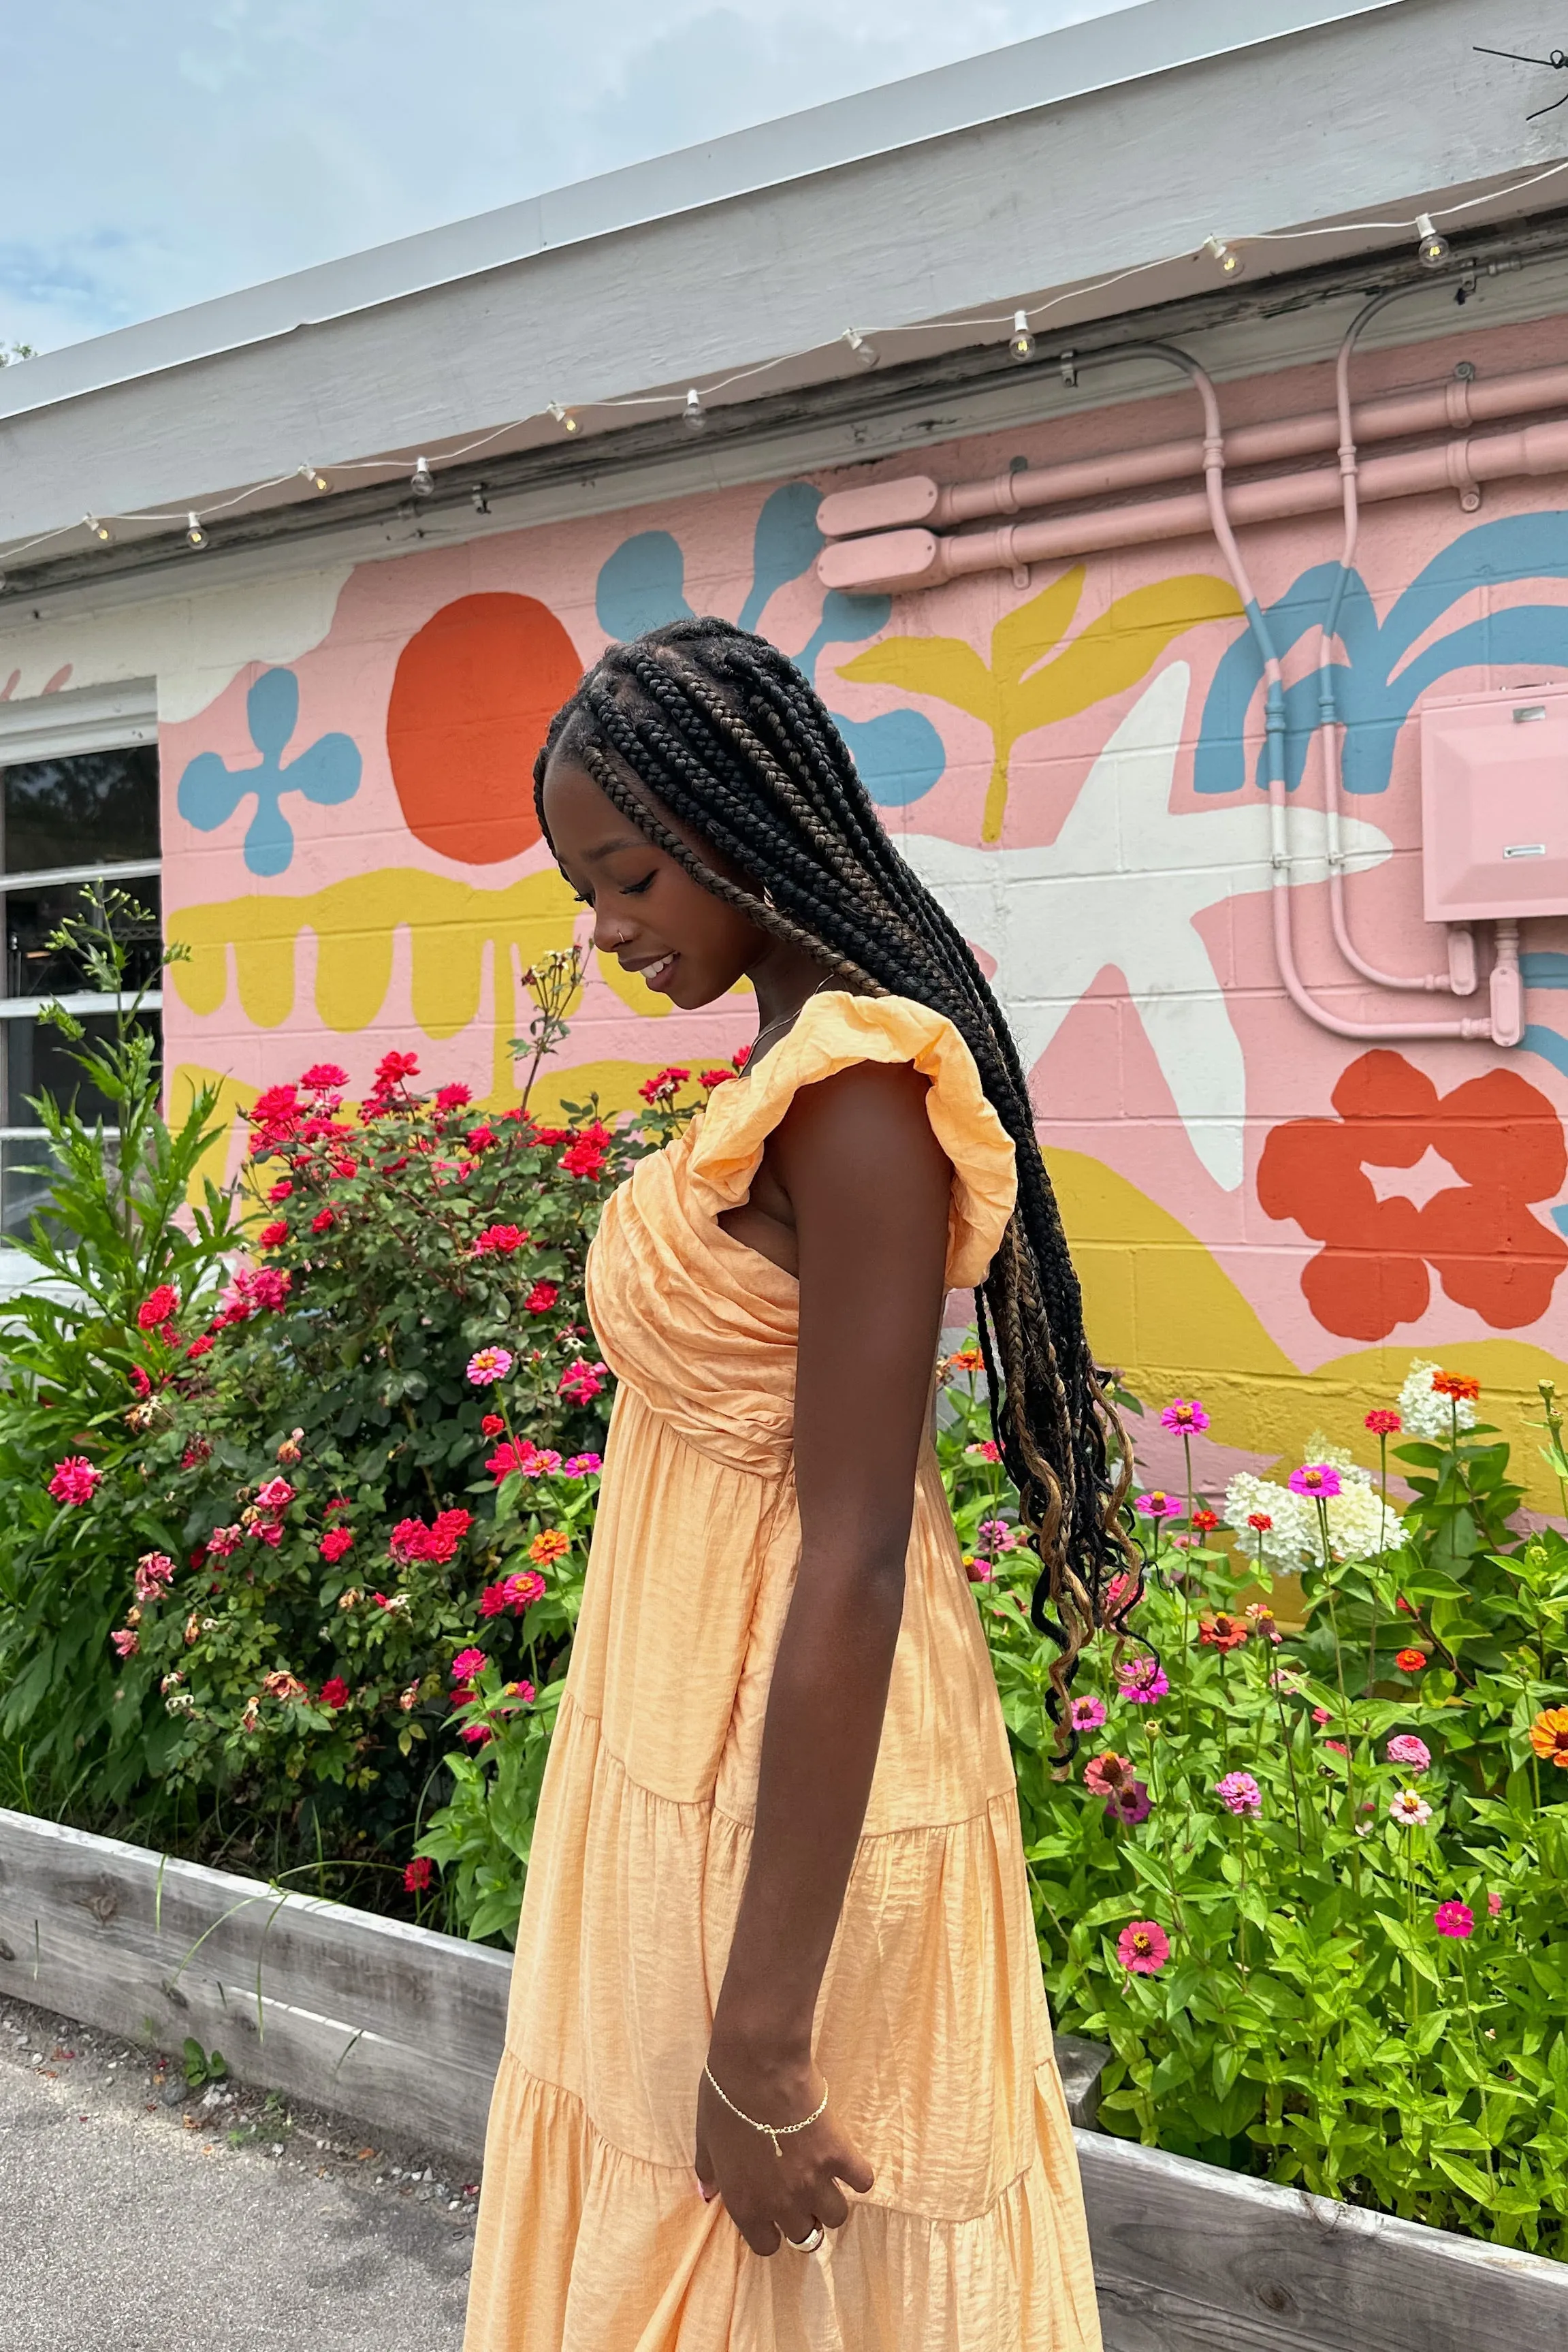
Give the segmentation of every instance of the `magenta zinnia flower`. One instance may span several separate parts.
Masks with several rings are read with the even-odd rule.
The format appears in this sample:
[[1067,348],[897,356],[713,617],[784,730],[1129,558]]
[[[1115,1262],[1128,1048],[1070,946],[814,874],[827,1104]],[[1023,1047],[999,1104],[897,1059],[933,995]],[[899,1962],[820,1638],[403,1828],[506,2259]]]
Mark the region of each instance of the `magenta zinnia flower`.
[[1438,1935],[1448,1938],[1462,1939],[1469,1937],[1474,1928],[1474,1914],[1469,1906],[1457,1900],[1448,1900],[1438,1906],[1433,1916]]
[[1332,1464],[1308,1464],[1294,1470],[1290,1474],[1289,1486],[1293,1492],[1308,1499],[1325,1501],[1338,1496],[1342,1491],[1340,1474]]
[[1261,1807],[1261,1792],[1254,1777],[1244,1771],[1237,1770],[1226,1774],[1216,1785],[1216,1792],[1226,1808],[1234,1815],[1243,1817],[1258,1815]]
[[1122,1965],[1131,1972],[1149,1976],[1158,1973],[1169,1958],[1170,1947],[1166,1934],[1156,1922],[1136,1920],[1124,1928],[1118,1938],[1117,1956]]
[[1197,1400],[1186,1401],[1177,1396],[1160,1414],[1161,1424],[1167,1430],[1178,1433],[1200,1433],[1210,1426],[1209,1417],[1202,1404]]
[[1431,1763],[1431,1755],[1427,1744],[1416,1735],[1398,1734],[1388,1739],[1386,1753],[1390,1761],[1405,1765],[1418,1774],[1427,1769]]
[[1168,1694],[1168,1679],[1156,1658],[1145,1656],[1117,1665],[1116,1673],[1122,1696],[1134,1705],[1151,1705]]
[[1180,1507],[1177,1498],[1164,1490],[1154,1490],[1137,1497],[1135,1507],[1140,1515],[1156,1519],[1176,1513]]
[[1136,1825],[1147,1818],[1152,1811],[1152,1802],[1145,1784],[1137,1780],[1124,1780],[1109,1793],[1104,1810],[1106,1819],[1130,1826]]
[[450,1672],[455,1681],[467,1682],[488,1664],[489,1661],[486,1652],[476,1647],[468,1647],[460,1652],[452,1662]]
[[1093,1694],[1072,1698],[1070,1707],[1071,1727],[1074,1732],[1083,1732],[1099,1728],[1106,1720],[1107,1710],[1103,1700]]
[[505,1378],[512,1368],[513,1357],[504,1347],[493,1346],[476,1350],[466,1366],[466,1377],[470,1383],[477,1387],[489,1386]]

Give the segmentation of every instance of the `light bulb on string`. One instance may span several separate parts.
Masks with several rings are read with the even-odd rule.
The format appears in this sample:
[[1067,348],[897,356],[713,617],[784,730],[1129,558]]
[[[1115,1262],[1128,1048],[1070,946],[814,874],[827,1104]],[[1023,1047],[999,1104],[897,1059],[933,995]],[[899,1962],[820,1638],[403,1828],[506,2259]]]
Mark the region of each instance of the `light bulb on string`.
[[195,511],[190,510],[187,517],[186,537],[191,547],[198,550],[209,545],[208,535],[204,530]]
[[1424,214],[1417,216],[1416,224],[1418,241],[1417,248],[1419,259],[1425,267],[1434,269],[1440,268],[1449,257],[1450,248],[1448,241],[1436,227],[1431,215]]
[[432,497],[435,486],[425,457],[422,454],[417,459],[408,485],[413,496],[423,499]]
[[1232,278],[1244,275],[1246,265],[1243,255],[1218,235],[1211,235],[1205,241],[1202,250],[1203,254],[1216,264],[1223,276]]
[[298,476],[319,492],[326,492],[330,487],[328,477],[308,460],[298,468]]
[[83,518],[84,525],[99,542],[106,544],[112,541],[112,533],[108,524],[89,511]]
[[580,421],[574,414],[559,402],[552,400],[548,404],[547,412],[561,429],[569,434],[576,434],[580,429]]
[[688,390],[683,413],[683,423],[692,432],[701,432],[706,428],[707,419],[698,391],[694,387]]
[[1028,361],[1035,351],[1035,339],[1030,329],[1027,311],[1019,308],[1015,314],[1009,346],[1012,356],[1019,362]]
[[845,341],[858,363],[868,370],[878,366],[881,355],[880,352],[852,327],[845,329],[841,341]]

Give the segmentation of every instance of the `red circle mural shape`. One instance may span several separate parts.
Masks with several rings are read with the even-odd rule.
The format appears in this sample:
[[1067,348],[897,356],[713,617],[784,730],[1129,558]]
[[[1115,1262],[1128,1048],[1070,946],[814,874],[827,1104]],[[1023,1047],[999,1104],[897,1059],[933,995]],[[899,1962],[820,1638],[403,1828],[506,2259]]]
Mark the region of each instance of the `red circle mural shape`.
[[544,604],[518,593],[469,594],[440,608],[408,641],[398,659],[386,719],[387,746],[395,788],[408,829],[426,846],[462,865],[494,865],[517,856],[540,838],[533,801],[532,767],[552,716],[580,679],[582,665],[563,626]]

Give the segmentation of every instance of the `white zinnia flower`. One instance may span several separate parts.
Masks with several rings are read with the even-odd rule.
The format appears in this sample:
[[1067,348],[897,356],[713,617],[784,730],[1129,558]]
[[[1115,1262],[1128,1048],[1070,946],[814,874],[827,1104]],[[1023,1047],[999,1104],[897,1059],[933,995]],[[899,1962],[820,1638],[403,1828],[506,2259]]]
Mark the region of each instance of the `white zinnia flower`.
[[[1436,1362],[1427,1360],[1414,1360],[1399,1393],[1398,1405],[1406,1435],[1435,1443],[1452,1437],[1456,1402],[1432,1391],[1432,1376],[1442,1368]],[[1462,1400],[1457,1402],[1457,1425],[1461,1432],[1474,1427],[1478,1417],[1474,1403]]]

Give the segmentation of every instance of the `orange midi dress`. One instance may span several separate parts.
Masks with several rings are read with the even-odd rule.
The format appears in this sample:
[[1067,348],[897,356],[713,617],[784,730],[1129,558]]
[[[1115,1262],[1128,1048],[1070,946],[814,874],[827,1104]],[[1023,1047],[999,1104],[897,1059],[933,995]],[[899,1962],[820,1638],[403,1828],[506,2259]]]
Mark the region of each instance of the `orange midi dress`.
[[465,2352],[1097,2352],[1101,2344],[1074,2148],[1055,2062],[1026,1879],[1013,1771],[988,1649],[929,1445],[918,1471],[904,1612],[869,1808],[817,2009],[815,2051],[839,2116],[875,2171],[875,2186],[818,2253],[753,2254],[717,2199],[705,2205],[693,2172],[696,2093],[745,1877],[771,1664],[792,1593],[800,1541],[791,1464],[798,1283],[716,1222],[746,1198],[767,1138],[800,1088],[859,1061],[912,1064],[928,1078],[927,1114],[953,1168],[947,1277],[971,1286],[984,1275],[1014,1204],[1014,1154],[956,1030],[914,1002],[818,994],[757,1070],[722,1087],[679,1139],[642,1163],[607,1205],[589,1265],[589,1306],[601,1349],[619,1379],[584,1600],[542,1791],[516,1956],[507,2035],[489,2124]]

